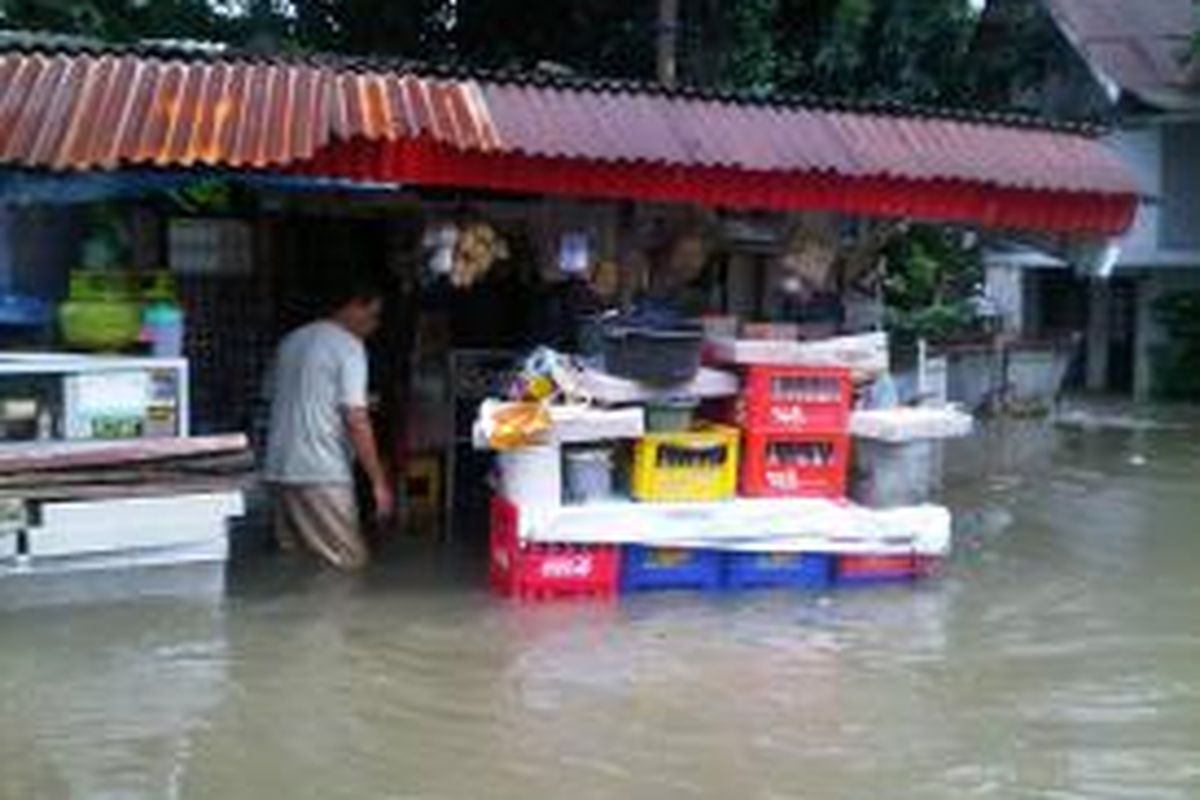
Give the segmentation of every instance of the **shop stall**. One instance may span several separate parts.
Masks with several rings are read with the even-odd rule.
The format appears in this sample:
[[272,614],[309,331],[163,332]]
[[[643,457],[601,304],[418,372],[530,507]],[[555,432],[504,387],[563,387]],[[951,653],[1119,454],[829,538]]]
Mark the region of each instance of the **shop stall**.
[[[215,529],[237,512],[250,458],[248,442],[213,435],[242,430],[262,439],[261,379],[279,335],[316,312],[323,294],[352,268],[370,270],[388,289],[387,323],[372,347],[374,409],[411,531],[491,541],[494,584],[516,594],[647,585],[817,584],[924,575],[949,551],[949,512],[930,503],[930,484],[883,490],[889,470],[921,460],[910,453],[969,427],[952,410],[925,410],[941,422],[888,409],[864,410],[872,382],[890,366],[877,295],[855,304],[843,295],[878,268],[878,244],[913,219],[969,227],[1034,229],[1062,244],[1104,240],[1129,226],[1138,187],[1089,131],[972,115],[720,95],[552,76],[421,72],[387,63],[256,59],[160,50],[69,49],[33,38],[0,53],[0,75],[17,76],[5,95],[18,136],[0,137],[0,200],[56,204],[55,219],[119,195],[133,218],[133,278],[122,288],[70,280],[84,249],[102,254],[113,241],[77,230],[86,248],[62,235],[38,249],[65,274],[32,305],[0,303],[0,316],[51,317],[51,334],[25,337],[5,349],[122,353],[122,357],[61,355],[8,360],[56,373],[53,389],[3,388],[6,448],[25,454],[70,453],[47,472],[88,502],[191,495],[200,481],[225,487],[202,515]],[[29,500],[5,506],[0,564],[36,561],[37,527],[56,517]],[[877,490],[853,503],[853,461],[873,448],[867,470]],[[496,438],[495,422],[514,408],[528,416],[511,438]],[[44,473],[26,465],[12,470],[28,493]],[[143,503],[147,516],[194,512]],[[525,362],[543,346],[557,354],[532,368]],[[14,260],[20,271],[50,273],[50,268]],[[87,475],[65,476],[84,455]],[[12,223],[0,246],[23,237]]]

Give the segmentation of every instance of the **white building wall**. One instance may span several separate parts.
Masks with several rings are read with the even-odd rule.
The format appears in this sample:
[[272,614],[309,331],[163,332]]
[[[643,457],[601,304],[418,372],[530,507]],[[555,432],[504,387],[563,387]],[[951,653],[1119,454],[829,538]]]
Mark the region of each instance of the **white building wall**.
[[[1180,169],[1181,165],[1163,163],[1164,156],[1162,125],[1150,124],[1143,127],[1122,129],[1109,137],[1109,142],[1136,176],[1145,199],[1140,206],[1132,228],[1122,239],[1120,256],[1117,263],[1117,269],[1140,268],[1200,268],[1200,249],[1180,250],[1162,246],[1163,171],[1171,169]],[[1200,136],[1192,144],[1196,151],[1186,157],[1200,157]],[[1200,207],[1192,216],[1200,226]],[[1176,125],[1185,123],[1162,123]]]
[[[1117,269],[1120,273],[1139,276],[1134,374],[1134,395],[1140,399],[1149,398],[1153,392],[1155,351],[1165,343],[1166,333],[1154,318],[1153,305],[1164,294],[1176,291],[1200,289],[1200,250],[1171,248],[1163,244],[1163,203],[1194,202],[1195,193],[1186,198],[1164,196],[1163,174],[1167,171],[1195,170],[1196,159],[1200,159],[1200,136],[1185,140],[1192,149],[1182,152],[1176,151],[1171,159],[1167,158],[1163,140],[1166,126],[1196,125],[1195,123],[1171,121],[1122,130],[1110,136],[1110,143],[1136,175],[1146,199],[1141,205],[1133,226],[1123,239]],[[1182,213],[1200,227],[1200,207]]]

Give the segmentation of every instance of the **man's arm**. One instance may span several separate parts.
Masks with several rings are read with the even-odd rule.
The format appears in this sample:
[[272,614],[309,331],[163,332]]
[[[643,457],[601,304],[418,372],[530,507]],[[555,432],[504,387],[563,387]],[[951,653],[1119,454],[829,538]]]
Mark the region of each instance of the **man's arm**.
[[367,407],[353,406],[345,408],[345,415],[348,432],[357,460],[366,474],[372,488],[376,505],[376,511],[379,516],[389,516],[394,509],[394,497],[380,459],[375,435]]

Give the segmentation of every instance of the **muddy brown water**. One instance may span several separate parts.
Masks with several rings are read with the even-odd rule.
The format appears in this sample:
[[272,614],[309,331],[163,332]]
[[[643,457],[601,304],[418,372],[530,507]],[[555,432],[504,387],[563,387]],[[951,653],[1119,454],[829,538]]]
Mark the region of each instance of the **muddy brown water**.
[[1200,798],[1200,439],[1195,417],[1170,415],[1169,427],[1156,429],[1117,418],[1059,429],[1035,422],[996,427],[951,451],[948,500],[958,514],[958,548],[946,578],[923,586],[805,594],[643,595],[612,605],[513,606],[491,599],[455,559],[408,548],[361,580],[309,574],[265,558],[232,571],[224,599],[91,601],[0,611],[0,798],[466,798],[1138,798]]

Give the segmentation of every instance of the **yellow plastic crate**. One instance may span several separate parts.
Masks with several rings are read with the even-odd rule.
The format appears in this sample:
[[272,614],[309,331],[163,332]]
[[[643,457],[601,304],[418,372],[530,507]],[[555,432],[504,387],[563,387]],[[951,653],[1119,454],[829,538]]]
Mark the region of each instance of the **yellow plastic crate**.
[[646,434],[634,446],[632,493],[637,500],[664,502],[699,501],[718,501],[735,497],[737,485],[740,431],[736,428],[708,423],[689,432],[658,432]]

